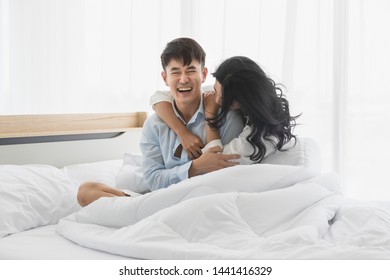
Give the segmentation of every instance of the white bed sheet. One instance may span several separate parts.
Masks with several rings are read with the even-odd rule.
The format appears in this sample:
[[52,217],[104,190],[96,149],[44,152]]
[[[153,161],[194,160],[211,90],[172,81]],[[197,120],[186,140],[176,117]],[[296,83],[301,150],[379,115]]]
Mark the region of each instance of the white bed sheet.
[[10,235],[0,239],[0,259],[15,260],[91,260],[108,260],[129,259],[124,257],[80,246],[64,238],[56,233],[56,225],[49,225]]
[[[115,186],[116,175],[122,167],[123,159],[103,161],[70,165],[60,169],[47,165],[1,165],[0,174],[0,194],[6,203],[0,207],[1,214],[0,233],[0,260],[21,259],[30,260],[34,259],[43,260],[53,259],[62,260],[97,259],[109,260],[114,259],[123,259],[124,257],[80,246],[64,238],[56,232],[57,225],[55,221],[60,219],[61,215],[66,215],[70,211],[76,211],[81,208],[73,206],[77,205],[76,198],[77,187],[83,182],[93,180]],[[45,215],[51,217],[55,214],[55,218],[45,219]],[[50,192],[51,188],[57,190]],[[5,219],[10,216],[13,219]]]
[[[29,230],[18,232],[14,231],[0,239],[0,259],[57,259],[62,260],[101,259],[105,260],[134,258],[149,259],[246,258],[301,259],[343,259],[347,258],[368,259],[390,259],[390,201],[378,202],[349,200],[345,198],[341,201],[336,194],[339,186],[334,176],[316,176],[320,173],[317,161],[318,151],[310,149],[310,142],[303,141],[300,149],[284,154],[293,159],[298,158],[301,162],[278,166],[277,155],[267,164],[227,169],[184,181],[178,186],[136,198],[103,199],[81,210],[77,208],[70,216],[62,212],[62,225],[55,224],[42,226],[41,216],[34,217]],[[271,254],[239,255],[225,254],[225,249],[233,246],[231,230],[239,227],[229,226],[225,236],[226,246],[218,256],[215,244],[203,244],[205,254],[200,254],[200,244],[186,241],[187,247],[182,246],[176,241],[184,236],[182,230],[193,229],[191,236],[198,236],[202,225],[205,233],[214,228],[217,216],[225,216],[221,221],[229,222],[234,215],[224,215],[238,208],[237,217],[241,218],[241,208],[231,207],[225,202],[231,200],[235,206],[238,200],[244,201],[243,207],[248,210],[249,202],[256,196],[258,201],[252,203],[253,211],[248,213],[256,213],[259,207],[269,207],[259,212],[265,215],[261,220],[257,215],[251,216],[263,226],[265,220],[272,224],[276,221],[270,214],[289,215],[288,205],[302,207],[302,217],[306,217],[315,237],[318,230],[323,238],[304,244],[307,240],[306,235],[296,235],[302,239],[292,241],[285,253],[277,246],[271,250]],[[139,160],[125,161],[119,159],[115,160],[67,166],[61,169],[45,168],[49,184],[45,188],[51,190],[54,181],[65,176],[63,186],[74,191],[68,193],[68,200],[75,201],[77,186],[84,181],[92,180],[118,186],[118,176],[125,187],[134,187],[136,183],[142,181],[138,176],[141,164]],[[31,186],[39,197],[46,197],[38,192],[42,190],[42,180],[33,186],[28,185],[35,180],[24,180],[26,176],[19,169],[29,170],[31,176],[43,177],[41,167],[15,167],[15,172],[9,187],[3,189],[3,195],[9,199],[18,199],[8,205],[17,205],[28,200],[13,196],[6,196],[9,189],[10,194],[15,194],[13,186],[16,179],[24,183],[24,191],[31,195]],[[320,212],[307,211],[312,207],[307,194],[317,195],[324,192],[331,192],[320,199],[327,202],[319,205]],[[315,191],[309,186],[300,194],[298,189],[293,186],[298,183],[304,183],[311,178],[315,178]],[[35,204],[30,201],[29,206],[38,211],[42,212],[40,199]],[[165,223],[169,224],[169,233],[164,239],[164,233],[159,225]],[[15,213],[7,214],[9,206],[3,204],[2,213],[16,218]],[[332,248],[322,246],[327,250],[318,251],[319,240],[324,244],[331,244]],[[206,211],[214,211],[215,216],[206,215],[202,217],[202,208]],[[248,245],[248,240],[241,235],[236,239]],[[282,196],[285,192],[286,201],[279,206]],[[289,225],[290,217],[286,221],[277,227]],[[297,199],[290,202],[292,194],[297,194]],[[187,219],[199,215],[197,220]],[[264,242],[264,246],[270,247],[269,242]],[[10,174],[7,168],[3,174]],[[118,175],[126,175],[124,180]],[[109,211],[114,211],[117,215],[112,215]],[[274,202],[269,202],[272,195]],[[128,173],[136,175],[128,177]],[[51,201],[51,195],[46,198]],[[193,223],[183,227],[188,222]],[[131,200],[129,204],[124,200]]]
[[181,182],[164,190],[157,191],[135,198],[121,198],[101,199],[60,221],[57,230],[61,235],[83,246],[134,258],[149,259],[390,259],[390,202],[360,201],[349,200],[340,194],[337,176],[333,174],[313,175],[310,170],[302,167],[260,164],[261,165],[239,166],[218,171]]

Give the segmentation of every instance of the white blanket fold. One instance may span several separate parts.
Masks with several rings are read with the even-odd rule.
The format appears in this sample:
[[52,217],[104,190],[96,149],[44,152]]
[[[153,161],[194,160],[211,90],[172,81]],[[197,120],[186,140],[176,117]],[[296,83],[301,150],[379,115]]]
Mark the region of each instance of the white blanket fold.
[[163,190],[132,198],[102,198],[61,221],[58,226],[58,232],[67,238],[83,246],[133,258],[150,259],[260,259],[341,258],[350,257],[357,248],[353,248],[345,253],[334,240],[326,240],[331,228],[331,222],[342,204],[343,198],[338,192],[337,180],[332,174],[315,177],[311,170],[300,167],[259,164],[250,166],[237,166],[187,180]]

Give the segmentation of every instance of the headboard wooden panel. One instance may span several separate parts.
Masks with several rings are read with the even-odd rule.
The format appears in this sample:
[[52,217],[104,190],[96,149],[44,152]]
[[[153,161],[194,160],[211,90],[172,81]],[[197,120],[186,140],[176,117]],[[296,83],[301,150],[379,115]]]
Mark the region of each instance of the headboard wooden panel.
[[118,113],[110,114],[106,113],[102,114],[69,114],[47,115],[11,115],[0,116],[0,138],[28,137],[41,136],[64,135],[115,132],[124,132],[134,128],[141,128],[147,116],[147,112],[135,112],[133,113]]
[[47,164],[61,167],[66,165],[114,159],[122,159],[125,152],[139,153],[139,144],[142,126],[147,117],[147,112],[133,112],[135,113],[91,114],[45,115],[0,116],[0,164]]

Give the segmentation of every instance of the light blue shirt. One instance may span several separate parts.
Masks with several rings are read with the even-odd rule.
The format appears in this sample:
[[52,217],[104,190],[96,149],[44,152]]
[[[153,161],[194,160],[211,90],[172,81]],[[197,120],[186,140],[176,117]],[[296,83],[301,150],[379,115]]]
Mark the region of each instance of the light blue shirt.
[[[147,185],[151,191],[167,187],[188,178],[188,171],[192,162],[183,148],[180,159],[174,156],[176,149],[180,144],[180,140],[173,130],[154,113],[145,121],[142,132],[140,147],[143,155],[144,179]],[[220,130],[221,139],[223,144],[228,143],[242,132],[244,126],[242,117],[235,111],[230,111],[227,116],[225,124]],[[186,126],[194,134],[198,136],[205,142],[205,118],[202,100],[198,109]],[[176,115],[185,123],[176,110],[175,106],[173,106]]]

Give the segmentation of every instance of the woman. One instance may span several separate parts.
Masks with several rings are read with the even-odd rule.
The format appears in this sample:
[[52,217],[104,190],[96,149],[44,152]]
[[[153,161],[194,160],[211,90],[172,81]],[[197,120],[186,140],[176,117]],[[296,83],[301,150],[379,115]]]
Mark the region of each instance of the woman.
[[[174,114],[171,104],[167,104],[170,99],[168,93],[158,92],[150,99],[158,116],[162,119],[179,135],[182,145],[190,158],[195,158],[212,146],[219,146],[223,149],[223,153],[236,153],[241,155],[240,164],[247,164],[258,163],[275,150],[284,151],[287,143],[295,143],[296,137],[292,132],[296,124],[296,119],[300,116],[291,116],[289,110],[289,104],[280,87],[271,79],[265,73],[254,60],[241,56],[234,56],[222,62],[213,75],[216,79],[213,93],[207,92],[204,97],[205,115],[208,125],[206,129],[206,146],[201,150],[203,144],[200,138],[187,131],[184,124]],[[240,110],[246,124],[238,138],[223,146],[219,139],[218,129],[224,124],[227,112],[235,109]]]

